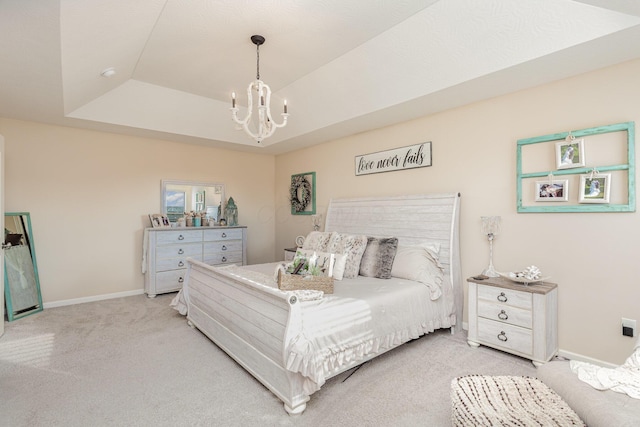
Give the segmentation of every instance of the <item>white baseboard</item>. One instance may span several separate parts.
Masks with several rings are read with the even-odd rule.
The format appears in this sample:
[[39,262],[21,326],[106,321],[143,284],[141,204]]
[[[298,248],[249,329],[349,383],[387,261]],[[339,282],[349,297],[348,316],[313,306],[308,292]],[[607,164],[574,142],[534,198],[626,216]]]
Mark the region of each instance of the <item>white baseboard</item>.
[[585,362],[604,367],[609,368],[615,368],[619,366],[619,365],[614,364],[597,359],[585,356],[584,355],[571,352],[560,349],[557,356],[560,358]]
[[128,291],[86,297],[43,303],[43,308],[45,309],[65,306],[97,301],[118,298],[139,295],[144,293],[143,288],[138,290]]
[[[590,363],[592,364],[609,368],[616,368],[618,365],[592,358],[579,354],[559,349],[557,357],[565,359],[574,360]],[[463,322],[462,326],[464,330],[468,331],[468,322]]]

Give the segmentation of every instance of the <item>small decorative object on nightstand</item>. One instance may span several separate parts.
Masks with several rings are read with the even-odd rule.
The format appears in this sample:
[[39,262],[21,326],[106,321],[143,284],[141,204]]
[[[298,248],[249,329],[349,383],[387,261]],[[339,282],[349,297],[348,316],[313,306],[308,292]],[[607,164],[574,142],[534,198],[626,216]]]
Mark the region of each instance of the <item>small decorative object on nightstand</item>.
[[468,317],[469,321],[468,344],[476,347],[481,344],[530,359],[536,366],[548,361],[558,352],[557,329],[557,284],[545,282],[523,285],[504,278],[493,278],[482,276],[477,276],[466,279],[469,283],[468,295],[469,307]]

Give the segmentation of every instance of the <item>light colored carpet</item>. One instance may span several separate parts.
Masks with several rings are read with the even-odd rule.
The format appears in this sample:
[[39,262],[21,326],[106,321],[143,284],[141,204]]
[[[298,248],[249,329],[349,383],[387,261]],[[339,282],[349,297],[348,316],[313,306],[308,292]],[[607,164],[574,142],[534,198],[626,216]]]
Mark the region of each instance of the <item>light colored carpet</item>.
[[50,309],[4,325],[6,334],[0,339],[0,426],[331,426],[451,426],[450,384],[453,378],[470,374],[493,375],[535,375],[535,369],[529,361],[484,347],[473,349],[466,344],[466,332],[451,335],[448,330],[430,334],[406,344],[367,363],[355,372],[349,371],[328,381],[311,399],[303,415],[292,417],[286,414],[280,401],[202,334],[186,325],[185,319],[168,306],[174,293],[150,299],[143,295]]

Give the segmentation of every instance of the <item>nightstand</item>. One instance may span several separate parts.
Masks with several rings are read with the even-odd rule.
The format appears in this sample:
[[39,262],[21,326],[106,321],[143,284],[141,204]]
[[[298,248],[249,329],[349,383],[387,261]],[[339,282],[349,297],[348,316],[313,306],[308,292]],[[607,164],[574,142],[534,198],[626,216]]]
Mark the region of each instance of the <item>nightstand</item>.
[[483,280],[468,278],[469,285],[468,294],[468,320],[469,324],[468,339],[469,345],[476,347],[484,345],[529,359],[537,366],[548,361],[558,352],[557,327],[557,284],[545,282],[527,285],[519,284],[503,278],[490,278]]
[[296,247],[292,247],[294,248],[285,248],[284,251],[284,261],[293,261],[294,258],[298,248]]

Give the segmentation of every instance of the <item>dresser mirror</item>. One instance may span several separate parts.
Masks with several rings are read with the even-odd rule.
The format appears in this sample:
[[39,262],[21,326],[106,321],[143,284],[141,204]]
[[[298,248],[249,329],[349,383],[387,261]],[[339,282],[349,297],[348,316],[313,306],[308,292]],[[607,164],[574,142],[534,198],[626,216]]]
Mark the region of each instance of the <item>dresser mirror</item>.
[[43,310],[37,264],[30,215],[26,212],[18,212],[14,213],[5,213],[5,225],[3,246],[5,258],[5,296],[8,321],[12,321]]
[[162,213],[166,215],[172,223],[183,216],[185,212],[206,212],[207,217],[211,220],[217,222],[219,218],[218,210],[221,204],[224,200],[224,185],[219,183],[207,183],[187,181],[162,180],[161,184],[162,188],[162,198],[161,207]]

